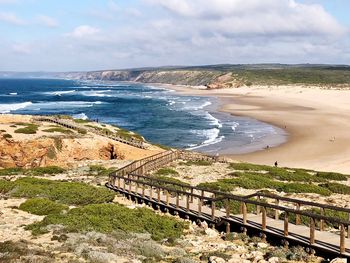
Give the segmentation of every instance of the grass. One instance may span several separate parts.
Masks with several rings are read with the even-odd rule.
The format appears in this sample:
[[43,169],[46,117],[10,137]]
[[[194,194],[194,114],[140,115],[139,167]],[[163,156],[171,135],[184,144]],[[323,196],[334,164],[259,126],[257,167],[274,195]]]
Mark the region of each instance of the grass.
[[345,194],[350,195],[350,187],[346,185],[338,183],[325,183],[327,184],[322,184],[321,186],[329,190],[334,193],[343,194]]
[[27,123],[16,123],[17,126],[25,126],[25,127],[17,129],[14,131],[15,133],[30,134],[36,134],[37,131],[39,126],[35,124]]
[[110,233],[116,230],[137,233],[149,232],[154,240],[160,240],[168,238],[177,238],[181,236],[187,225],[183,222],[180,222],[175,219],[165,216],[161,216],[146,208],[140,208],[131,210],[121,205],[115,204],[93,204],[82,207],[75,208],[70,210],[65,214],[51,214],[44,218],[43,221],[29,225],[27,229],[32,230],[33,234],[41,234],[46,232],[46,226],[51,225],[64,225],[69,232],[82,232],[95,231],[103,233]]
[[229,192],[233,191],[237,187],[241,187],[247,189],[261,189],[265,188],[270,189],[274,189],[280,192],[293,193],[314,193],[326,196],[329,196],[332,192],[326,188],[316,185],[311,184],[293,183],[289,183],[274,181],[272,176],[268,174],[248,174],[250,173],[241,174],[237,173],[237,178],[222,179],[209,183],[202,183],[198,185],[198,186],[214,190]]
[[157,176],[167,176],[171,175],[173,176],[177,176],[180,174],[177,171],[171,168],[160,168],[160,170],[159,168],[155,174]]
[[72,205],[85,205],[89,204],[111,202],[114,198],[114,193],[108,189],[91,186],[83,183],[69,182],[57,181],[28,177],[24,177],[12,182],[0,180],[0,193],[7,194],[12,197],[37,198],[37,197],[46,198],[52,201],[56,201],[63,204]]
[[151,177],[154,177],[152,178],[163,180],[167,182],[158,182],[157,184],[161,186],[163,186],[176,190],[182,190],[182,187],[180,186],[174,185],[174,183],[181,184],[185,186],[190,186],[190,184],[183,182],[180,180],[175,178],[162,175],[156,175]]
[[209,166],[213,164],[213,162],[204,160],[193,161],[189,160],[190,161],[182,162],[178,163],[181,165],[194,166]]
[[144,138],[140,135],[136,133],[131,133],[130,131],[120,128],[116,131],[116,135],[122,137],[129,139],[135,139],[140,141],[144,141]]
[[13,175],[23,174],[24,173],[24,169],[20,168],[16,168],[18,167],[14,168],[10,168],[0,169],[0,176],[4,176]]
[[11,134],[6,134],[8,133],[4,134],[1,136],[5,139],[9,139],[13,137]]
[[89,167],[89,171],[95,175],[100,176],[107,176],[111,173],[117,169],[112,167],[108,169],[100,165],[90,165]]
[[65,169],[57,166],[48,166],[46,167],[38,167],[26,170],[25,173],[25,174],[33,176],[51,175],[63,173],[66,171]]
[[68,129],[63,128],[59,127],[54,127],[56,128],[52,128],[43,130],[43,132],[53,133],[56,132],[67,134],[71,134],[74,133],[74,132]]
[[90,120],[78,119],[74,119],[74,122],[81,124],[92,122]]
[[19,206],[19,209],[30,213],[32,214],[39,215],[59,214],[64,210],[69,210],[69,206],[55,202],[45,198],[32,198],[34,199],[29,199],[23,203]]
[[343,174],[331,172],[317,172],[316,176],[319,178],[327,179],[328,180],[341,181],[345,181],[350,177],[348,176]]

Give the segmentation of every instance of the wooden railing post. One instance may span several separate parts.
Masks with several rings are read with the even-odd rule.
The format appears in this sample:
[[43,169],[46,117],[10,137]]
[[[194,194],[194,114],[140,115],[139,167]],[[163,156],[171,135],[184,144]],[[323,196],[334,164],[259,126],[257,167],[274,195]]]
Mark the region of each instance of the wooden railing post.
[[192,186],[191,188],[191,203],[193,203],[193,199],[194,197],[193,196],[194,190]]
[[[324,231],[324,219],[321,219],[320,222],[320,231]],[[321,208],[321,215],[324,216],[325,214],[325,209],[323,208]]]
[[189,211],[190,201],[190,197],[188,193],[186,196],[186,211]]
[[229,198],[224,202],[226,202],[225,207],[226,213],[226,217],[229,218],[230,216],[230,199]]
[[310,243],[311,245],[315,243],[315,222],[314,218],[311,217],[310,220]]
[[247,223],[247,206],[245,202],[242,202],[242,208],[243,220],[243,224],[246,225]]
[[340,252],[341,254],[345,253],[345,228],[344,224],[340,224]]
[[[347,238],[350,238],[350,228],[348,224],[347,227]],[[350,221],[350,213],[348,213],[348,221]]]
[[151,184],[150,189],[150,196],[149,194],[150,200],[153,200],[153,188]]
[[145,184],[142,184],[142,196],[144,199],[145,195]]
[[158,197],[157,195],[158,202],[160,202],[160,198],[161,192],[160,186],[159,188],[158,186],[157,193]]
[[169,191],[168,190],[164,190],[166,191],[166,204],[169,205]]
[[[296,225],[300,225],[301,223],[301,218],[300,214],[296,214],[295,217],[296,217],[295,221],[296,219]],[[297,203],[296,206],[296,210],[300,211],[300,203]]]
[[198,215],[201,215],[202,205],[202,198],[198,198]]
[[179,194],[180,193],[176,192],[176,208],[179,208]]
[[212,201],[211,204],[211,217],[213,221],[215,218],[215,207],[216,209],[215,205],[215,201]]
[[[260,205],[257,205],[256,208],[256,214],[259,215],[261,210]],[[258,194],[257,199],[257,201],[260,202],[261,200],[261,198]]]
[[118,185],[118,189],[120,189],[121,182],[121,178],[119,176],[117,180]]
[[261,207],[262,215],[262,230],[264,230],[265,232],[266,228],[266,209],[265,207]]
[[[276,207],[275,212],[275,220],[278,220],[279,218],[279,211]],[[279,199],[276,199],[275,202],[276,206],[280,205],[279,204]]]
[[284,217],[284,236],[287,237],[288,235],[288,228],[289,220],[288,216],[289,218],[289,214],[286,210]]

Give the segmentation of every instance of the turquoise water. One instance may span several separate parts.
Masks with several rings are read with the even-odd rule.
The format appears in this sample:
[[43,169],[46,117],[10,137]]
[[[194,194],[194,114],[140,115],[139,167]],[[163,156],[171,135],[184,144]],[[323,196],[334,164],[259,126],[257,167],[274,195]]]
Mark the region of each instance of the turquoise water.
[[97,119],[101,122],[110,123],[142,134],[148,141],[174,147],[190,149],[211,153],[242,153],[261,149],[267,145],[272,146],[285,142],[285,134],[279,129],[270,125],[248,118],[236,117],[216,111],[217,102],[214,98],[189,96],[182,96],[173,91],[144,84],[109,82],[87,82],[68,80],[36,79],[0,79],[0,113],[35,114],[66,114],[78,118]]

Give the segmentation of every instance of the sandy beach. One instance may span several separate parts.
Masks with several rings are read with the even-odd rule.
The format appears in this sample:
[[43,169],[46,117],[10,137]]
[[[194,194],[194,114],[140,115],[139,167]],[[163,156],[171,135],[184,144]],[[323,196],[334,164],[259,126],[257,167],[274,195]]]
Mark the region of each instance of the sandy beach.
[[280,166],[295,167],[326,171],[340,172],[350,174],[350,90],[326,89],[315,87],[287,86],[269,87],[257,86],[229,89],[207,90],[177,86],[165,86],[179,92],[190,95],[211,96],[219,98],[221,104],[220,111],[227,112],[237,116],[248,116],[272,124],[285,130],[288,134],[287,142],[277,147],[246,154],[236,155],[229,155],[233,159],[248,162],[272,165],[276,160]]

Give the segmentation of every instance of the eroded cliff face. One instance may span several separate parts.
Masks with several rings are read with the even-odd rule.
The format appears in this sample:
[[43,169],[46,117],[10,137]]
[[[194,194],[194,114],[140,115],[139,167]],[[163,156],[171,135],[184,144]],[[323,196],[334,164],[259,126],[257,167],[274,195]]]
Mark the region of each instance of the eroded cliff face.
[[6,168],[13,167],[18,167],[31,168],[41,166],[48,166],[53,165],[64,166],[68,166],[73,162],[85,160],[99,160],[124,159],[125,156],[119,146],[110,142],[96,138],[62,138],[58,137],[52,138],[47,137],[45,138],[38,138],[34,140],[18,141],[8,139],[0,138],[0,167]]
[[242,85],[242,83],[234,78],[233,74],[212,70],[213,71],[205,70],[131,70],[111,70],[107,71],[101,71],[77,73],[66,73],[63,77],[69,78],[87,80],[128,81],[132,81],[144,83],[158,83],[180,85],[205,86],[210,89],[225,88],[237,87]]

